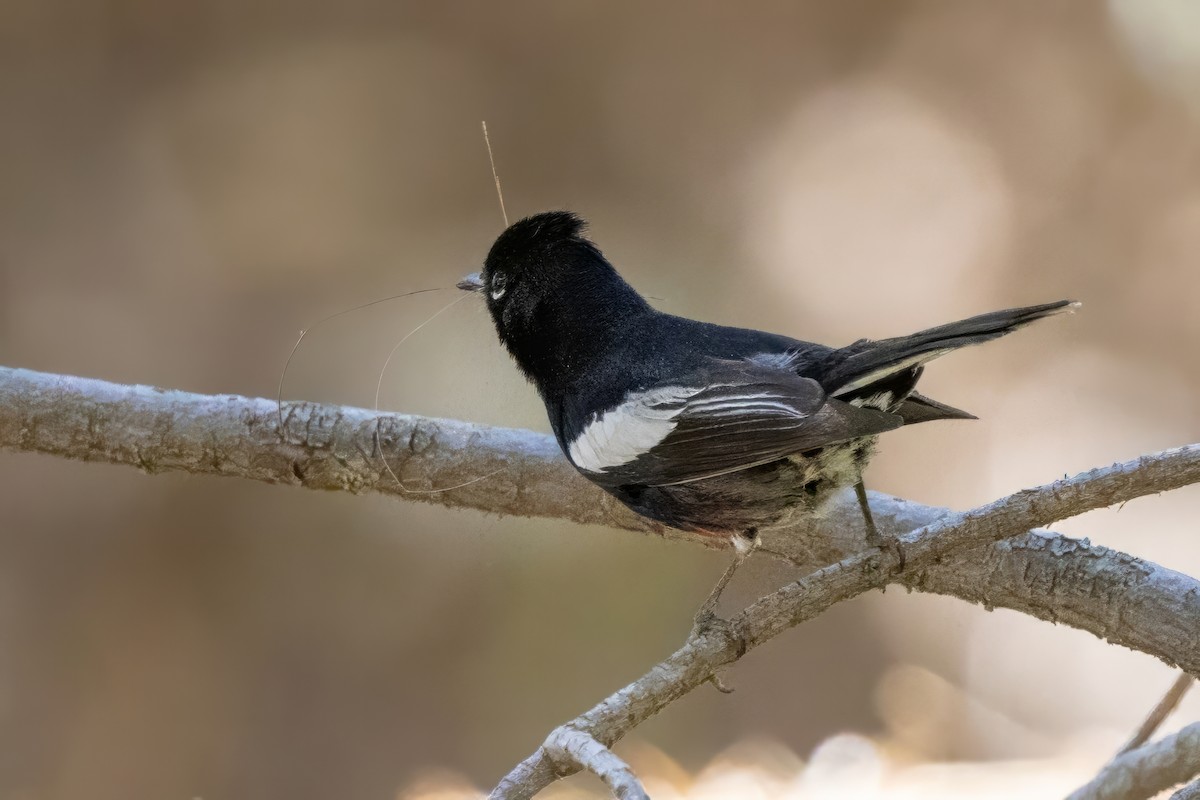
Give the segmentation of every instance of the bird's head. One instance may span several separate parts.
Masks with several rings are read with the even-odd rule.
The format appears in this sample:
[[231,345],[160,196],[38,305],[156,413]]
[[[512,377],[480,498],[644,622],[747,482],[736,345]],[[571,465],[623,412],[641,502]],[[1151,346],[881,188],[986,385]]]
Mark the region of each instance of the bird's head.
[[649,308],[641,297],[622,279],[596,246],[582,234],[586,224],[580,216],[568,211],[551,211],[530,216],[511,225],[496,239],[487,256],[482,272],[466,276],[458,285],[460,289],[482,293],[500,339],[529,378],[542,385],[552,371],[571,371],[572,364],[612,339],[628,315]]

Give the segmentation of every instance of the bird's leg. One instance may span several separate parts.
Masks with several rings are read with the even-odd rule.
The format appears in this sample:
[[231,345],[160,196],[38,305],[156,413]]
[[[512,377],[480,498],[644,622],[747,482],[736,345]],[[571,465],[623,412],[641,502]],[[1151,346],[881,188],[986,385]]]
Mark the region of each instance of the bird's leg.
[[861,478],[855,485],[855,491],[864,520],[866,531],[866,541],[869,546],[880,547],[884,545],[884,539],[879,533],[874,521],[864,483]]
[[897,538],[890,535],[886,537],[880,534],[875,524],[869,503],[864,484],[861,478],[855,486],[855,491],[864,519],[866,530],[866,541],[868,546],[891,550],[897,556],[898,562],[897,571],[903,571],[905,564],[905,554]]
[[722,593],[738,569],[757,547],[760,541],[756,530],[750,530],[743,534],[736,534],[731,538],[735,552],[733,560],[723,573],[694,617],[694,624],[698,627],[703,627],[715,619],[715,612]]

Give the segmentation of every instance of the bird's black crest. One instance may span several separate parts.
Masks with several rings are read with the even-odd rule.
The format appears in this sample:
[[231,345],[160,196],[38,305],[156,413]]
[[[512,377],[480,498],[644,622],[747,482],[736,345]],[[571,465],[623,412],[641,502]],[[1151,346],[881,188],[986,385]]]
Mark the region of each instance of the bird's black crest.
[[499,236],[494,245],[495,250],[509,253],[526,252],[548,249],[560,244],[570,242],[591,244],[582,236],[587,224],[583,218],[573,212],[563,210],[539,213],[520,220],[513,224]]

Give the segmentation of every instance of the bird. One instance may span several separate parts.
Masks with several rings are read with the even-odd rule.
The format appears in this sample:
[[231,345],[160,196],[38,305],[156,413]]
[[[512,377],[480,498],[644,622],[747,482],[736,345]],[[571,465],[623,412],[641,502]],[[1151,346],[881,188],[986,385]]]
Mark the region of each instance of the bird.
[[500,342],[540,395],[558,445],[575,470],[638,514],[669,527],[729,540],[744,556],[763,532],[792,525],[802,516],[817,514],[836,491],[854,486],[862,508],[868,544],[883,544],[872,518],[862,476],[880,435],[904,425],[976,417],[914,391],[927,362],[960,348],[987,342],[1079,305],[1069,300],[987,313],[907,335],[834,347],[763,331],[698,321],[656,310],[619,273],[585,232],[586,220],[571,211],[548,211],[523,218],[505,229],[492,244],[481,270],[460,280],[457,288],[482,294]]

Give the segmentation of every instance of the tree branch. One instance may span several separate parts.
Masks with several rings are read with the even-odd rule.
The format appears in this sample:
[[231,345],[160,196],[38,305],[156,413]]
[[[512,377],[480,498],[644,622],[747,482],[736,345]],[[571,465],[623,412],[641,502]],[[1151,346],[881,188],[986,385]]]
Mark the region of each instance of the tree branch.
[[1200,800],[1200,780],[1183,787],[1171,795],[1170,800]]
[[1169,736],[1119,756],[1109,763],[1093,780],[1070,795],[1067,800],[1144,800],[1196,776],[1200,771],[1200,723],[1194,723]]
[[628,765],[607,748],[585,732],[572,729],[564,726],[557,729],[549,736],[543,746],[546,757],[564,773],[585,770],[593,772],[606,784],[618,800],[650,800],[645,790]]
[[[1145,773],[1147,764],[1152,762],[1157,765],[1156,771],[1162,767],[1163,759],[1157,756],[1136,762],[1117,763],[1122,757],[1143,747],[1177,706],[1195,681],[1194,677],[1183,671],[1128,741],[1093,781],[1072,795],[1085,797],[1107,795],[1147,797],[1159,792],[1153,788],[1155,778],[1132,779],[1132,775],[1140,770]],[[1184,788],[1172,795],[1172,800],[1200,796],[1200,782]],[[1193,770],[1181,780],[1185,780],[1200,771],[1200,763]],[[1170,771],[1175,770],[1176,757],[1166,769]],[[1200,759],[1200,752],[1192,752],[1191,760]],[[1158,753],[1156,749],[1149,749],[1146,753]]]
[[[764,537],[763,550],[810,569],[840,561],[760,601],[731,622],[702,632],[649,674],[588,713],[608,720],[637,707],[642,720],[706,679],[734,656],[840,600],[895,579],[915,590],[945,594],[1070,625],[1200,674],[1200,584],[1187,576],[1119,552],[1038,530],[1016,535],[1030,527],[1094,507],[1200,480],[1200,447],[1190,446],[1017,495],[963,516],[872,492],[871,502],[877,525],[885,533],[903,535],[904,572],[892,577],[897,554],[862,554],[861,516],[851,498],[840,498],[822,519]],[[548,517],[656,534],[713,547],[724,543],[667,529],[644,520],[574,473],[550,437],[530,432],[309,403],[285,403],[281,411],[273,401],[232,396],[206,396],[0,367],[0,448],[135,466],[149,473],[173,470],[230,476],[318,489],[385,493],[408,499],[514,515]],[[398,486],[381,462],[381,451],[405,486]],[[659,677],[675,688],[655,692]],[[604,747],[616,740],[591,734]]]
[[1179,674],[1173,684],[1151,711],[1130,739],[1115,755],[1120,756],[1139,748],[1149,741],[1154,734],[1170,714],[1174,711],[1193,684],[1196,679],[1191,675],[1185,672]]
[[[0,448],[39,452],[73,459],[131,465],[150,474],[173,470],[356,493],[377,492],[454,507],[472,508],[509,515],[550,517],[639,531],[659,530],[575,474],[550,437],[524,431],[401,414],[381,414],[358,408],[287,402],[280,409],[273,400],[226,395],[202,395],[0,367]],[[468,482],[499,469],[495,476],[449,491],[435,490]],[[380,452],[387,454],[388,465],[410,490],[400,487],[384,465]]]
[[[718,670],[791,627],[812,618],[837,603],[900,579],[901,574],[918,573],[954,552],[1017,535],[1033,527],[1154,492],[1200,480],[1200,446],[1190,446],[1087,472],[1034,489],[1028,489],[968,512],[948,516],[898,538],[896,549],[862,551],[788,585],[757,601],[727,622],[694,630],[682,648],[637,681],[614,694],[564,727],[585,732],[608,747],[667,705],[708,681]],[[542,747],[513,770],[491,794],[492,800],[518,800],[532,796],[562,776]],[[1178,657],[1200,669],[1200,617],[1178,621],[1193,637]],[[1192,580],[1191,594],[1200,593],[1200,584]]]
[[[171,470],[230,476],[315,489],[386,493],[406,499],[513,515],[549,517],[670,536],[712,547],[722,542],[658,527],[636,516],[573,471],[550,436],[453,421],[306,403],[285,403],[283,436],[278,425],[279,411],[273,401],[232,396],[209,396],[0,367],[0,448],[134,466],[152,474]],[[1132,556],[1042,530],[996,545],[950,557],[925,569],[906,571],[903,580],[912,589],[958,597],[990,607],[1003,607],[1073,626],[1174,664],[1173,654],[1191,644],[1173,620],[1194,618],[1200,609],[1190,578]],[[862,549],[861,514],[849,495],[836,499],[826,514],[795,529],[764,534],[763,549],[812,571]],[[950,512],[872,492],[872,512],[881,531],[896,535],[917,529]],[[502,468],[487,480],[435,494],[405,493],[391,479],[376,453],[376,431],[394,471],[411,487],[449,487]],[[1180,665],[1192,673],[1200,672],[1200,664]]]

